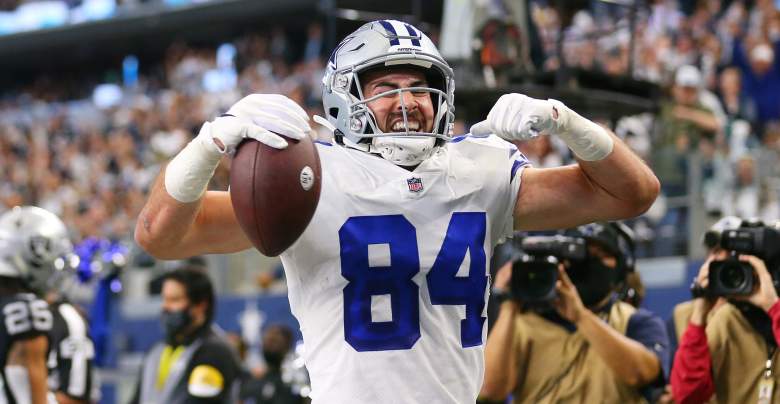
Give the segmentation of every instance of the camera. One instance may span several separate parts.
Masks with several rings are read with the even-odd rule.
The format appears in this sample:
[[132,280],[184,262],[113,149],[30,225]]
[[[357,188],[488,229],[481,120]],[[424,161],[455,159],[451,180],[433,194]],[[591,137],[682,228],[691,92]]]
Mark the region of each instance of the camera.
[[513,262],[511,286],[512,295],[524,303],[530,305],[545,303],[555,298],[556,294],[555,286],[558,279],[558,265],[564,261],[584,261],[587,257],[586,241],[582,238],[558,235],[554,236],[531,236],[523,238],[519,244],[520,254]]
[[710,245],[719,246],[729,252],[729,257],[723,260],[711,261],[709,268],[709,285],[707,289],[708,294],[714,296],[726,296],[751,295],[759,281],[754,269],[750,263],[737,259],[740,254],[753,255],[767,263],[777,258],[780,252],[780,233],[776,228],[764,226],[762,222],[743,222],[740,228],[723,230],[720,234],[710,233],[705,235],[705,241]]

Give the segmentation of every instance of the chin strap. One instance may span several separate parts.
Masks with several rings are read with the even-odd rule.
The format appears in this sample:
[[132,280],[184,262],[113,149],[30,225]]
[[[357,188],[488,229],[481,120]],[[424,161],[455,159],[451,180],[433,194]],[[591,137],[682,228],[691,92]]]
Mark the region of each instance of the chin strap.
[[405,166],[414,166],[420,164],[431,155],[435,147],[436,142],[436,138],[407,138],[399,136],[374,138],[372,142],[372,149],[377,152],[384,158],[398,165]]
[[321,116],[317,115],[313,115],[313,119],[315,123],[317,123],[326,128],[332,133],[336,133],[337,128],[325,118]]

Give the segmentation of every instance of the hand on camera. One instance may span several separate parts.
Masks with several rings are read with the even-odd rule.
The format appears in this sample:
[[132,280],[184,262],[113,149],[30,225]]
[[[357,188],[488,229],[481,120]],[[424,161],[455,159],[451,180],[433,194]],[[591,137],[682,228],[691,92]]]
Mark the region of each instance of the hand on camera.
[[[693,310],[691,316],[690,322],[701,327],[706,324],[707,317],[719,298],[705,297],[699,297],[694,299],[693,300]],[[721,255],[713,254],[703,263],[693,283],[706,290],[709,285],[709,271],[710,263],[714,260],[722,257]]]
[[733,298],[737,300],[747,301],[767,312],[778,300],[778,296],[771,277],[763,260],[751,255],[740,255],[739,258],[740,261],[748,262],[753,268],[758,279],[758,284],[753,294],[746,296],[740,296]]
[[508,293],[510,289],[511,278],[512,274],[512,262],[510,261],[504,265],[497,271],[493,285],[494,290]]
[[511,293],[512,261],[509,261],[498,270],[492,285],[492,293],[497,300],[495,300],[501,304],[502,309],[505,307],[512,309],[513,311],[519,308],[518,302],[512,298]]
[[584,305],[575,286],[568,276],[562,263],[558,269],[558,275],[559,279],[556,283],[557,297],[553,302],[553,306],[560,316],[569,321],[576,324],[588,310]]

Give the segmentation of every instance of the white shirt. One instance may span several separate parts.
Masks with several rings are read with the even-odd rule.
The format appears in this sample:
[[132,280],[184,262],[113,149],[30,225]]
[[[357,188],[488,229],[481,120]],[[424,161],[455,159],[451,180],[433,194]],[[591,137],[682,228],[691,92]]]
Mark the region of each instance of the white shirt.
[[520,185],[521,172],[529,163],[512,144],[493,136],[482,138],[463,136],[449,142],[411,172],[377,156],[344,147],[318,142],[317,147],[322,166],[321,197],[312,221],[297,242],[281,255],[288,281],[290,305],[300,324],[306,348],[305,359],[311,377],[314,403],[463,403],[475,401],[483,379],[486,305],[490,256],[495,245],[513,233],[513,212]]

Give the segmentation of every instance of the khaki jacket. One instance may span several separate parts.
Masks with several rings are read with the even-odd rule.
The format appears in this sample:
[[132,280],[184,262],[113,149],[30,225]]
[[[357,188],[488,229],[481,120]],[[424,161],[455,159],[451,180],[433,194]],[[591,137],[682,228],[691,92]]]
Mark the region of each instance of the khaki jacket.
[[[517,388],[514,392],[514,403],[646,403],[638,389],[618,381],[613,372],[595,351],[591,350],[585,338],[577,331],[572,333],[560,326],[534,313],[523,313],[516,318],[515,352],[519,353],[516,359],[519,364]],[[614,303],[605,319],[612,328],[625,335],[629,320],[637,309],[626,303],[619,301]]]

